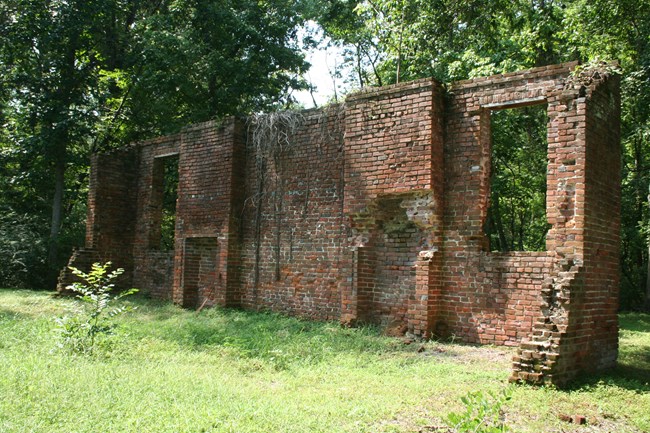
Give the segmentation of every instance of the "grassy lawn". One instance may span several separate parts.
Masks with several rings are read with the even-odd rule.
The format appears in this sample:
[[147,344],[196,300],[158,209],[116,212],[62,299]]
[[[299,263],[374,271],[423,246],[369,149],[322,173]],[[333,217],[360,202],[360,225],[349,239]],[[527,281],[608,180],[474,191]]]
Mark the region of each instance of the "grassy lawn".
[[[499,392],[507,387],[512,349],[468,346],[435,342],[404,344],[401,340],[383,337],[374,328],[344,329],[333,323],[314,323],[272,314],[213,309],[197,313],[142,299],[135,299],[138,310],[119,317],[118,337],[107,341],[93,356],[74,356],[56,349],[55,317],[69,310],[71,299],[57,299],[44,292],[0,290],[0,432],[329,432],[425,432],[446,431],[444,419],[449,412],[463,410],[459,399],[470,391]],[[515,432],[650,432],[650,315],[622,314],[620,367],[607,375],[585,378],[569,390],[516,386],[504,408],[506,424]],[[584,415],[589,422],[584,426],[561,421],[560,415]]]

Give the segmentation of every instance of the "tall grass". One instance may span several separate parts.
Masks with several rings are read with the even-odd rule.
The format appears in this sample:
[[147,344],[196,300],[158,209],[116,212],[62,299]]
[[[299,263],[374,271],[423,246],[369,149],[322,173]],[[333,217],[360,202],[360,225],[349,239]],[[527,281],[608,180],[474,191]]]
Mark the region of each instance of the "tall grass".
[[[498,392],[505,387],[513,351],[504,348],[474,347],[433,342],[406,345],[400,340],[384,337],[374,328],[346,329],[332,323],[310,322],[272,314],[213,309],[195,313],[167,304],[138,299],[138,310],[117,319],[119,325],[116,337],[105,341],[92,356],[75,356],[56,350],[54,317],[64,313],[72,299],[56,299],[43,292],[0,290],[0,432],[385,432],[445,431],[443,420],[449,412],[461,409],[459,398],[471,391]],[[611,374],[584,380],[570,391],[516,386],[512,400],[504,407],[506,422],[517,432],[584,431],[557,418],[561,414],[588,416],[591,428],[621,432],[650,431],[650,388],[648,384],[650,337],[650,316],[626,315],[622,317],[621,368]]]

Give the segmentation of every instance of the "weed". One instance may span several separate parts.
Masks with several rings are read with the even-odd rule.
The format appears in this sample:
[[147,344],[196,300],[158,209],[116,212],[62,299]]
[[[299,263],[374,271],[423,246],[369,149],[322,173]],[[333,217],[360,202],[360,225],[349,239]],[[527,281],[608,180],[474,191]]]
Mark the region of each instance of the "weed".
[[119,300],[136,292],[134,288],[120,293],[114,296],[110,293],[114,287],[113,281],[125,271],[121,268],[108,272],[111,262],[103,264],[93,263],[90,272],[86,273],[74,267],[70,267],[74,275],[80,277],[84,282],[71,284],[66,288],[78,294],[76,297],[82,301],[81,305],[75,305],[71,315],[64,315],[56,319],[57,329],[61,337],[58,347],[78,353],[90,353],[94,350],[98,336],[111,334],[116,326],[112,319],[116,316],[132,308],[125,306],[112,306]]
[[503,413],[501,408],[505,402],[511,399],[512,393],[512,388],[506,388],[499,394],[489,391],[485,394],[481,391],[471,392],[461,398],[462,403],[465,405],[465,411],[460,413],[450,413],[447,418],[449,425],[457,431],[463,433],[499,433],[511,431],[503,422]]

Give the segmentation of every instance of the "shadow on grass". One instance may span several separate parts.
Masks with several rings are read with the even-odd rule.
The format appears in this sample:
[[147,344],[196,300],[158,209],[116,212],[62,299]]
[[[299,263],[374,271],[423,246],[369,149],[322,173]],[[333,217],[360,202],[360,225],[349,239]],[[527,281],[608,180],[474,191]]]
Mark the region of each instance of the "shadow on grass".
[[570,389],[574,390],[587,388],[602,384],[613,386],[642,393],[650,392],[650,315],[642,313],[621,313],[620,318],[620,328],[621,334],[619,352],[619,361],[616,367],[602,374],[580,377]]
[[[381,336],[377,327],[344,328],[333,322],[316,322],[269,312],[256,312],[233,309],[213,308],[199,312],[182,309],[168,302],[151,300],[141,297],[132,297],[129,301],[139,308],[137,314],[131,315],[129,326],[135,335],[172,342],[186,350],[202,351],[209,350],[223,350],[236,357],[261,360],[281,370],[299,364],[324,362],[337,356],[348,354],[360,358],[381,355],[394,355],[414,352],[418,345],[405,346],[400,340]],[[579,379],[571,388],[587,386],[603,381],[612,385],[645,392],[650,382],[650,315],[635,313],[621,314],[621,330],[623,334],[633,332],[636,339],[640,335],[642,344],[626,345],[626,338],[622,339],[622,361],[617,368],[603,374]]]
[[14,320],[43,318],[49,313],[54,313],[57,309],[57,305],[51,303],[52,296],[53,292],[42,290],[41,291],[25,289],[7,289],[1,288],[0,293],[0,319],[16,319]]
[[22,312],[9,308],[0,308],[0,320],[8,319],[9,320],[20,320],[29,318],[33,317]]
[[644,313],[635,313],[630,312],[626,313],[621,313],[619,316],[619,325],[621,330],[626,331],[639,332],[646,333],[650,333],[650,314]]
[[294,365],[319,363],[343,354],[352,354],[359,357],[416,350],[413,348],[406,348],[398,340],[382,337],[376,327],[344,328],[337,323],[311,321],[269,312],[255,312],[232,309],[212,308],[198,312],[186,310],[164,303],[158,303],[143,299],[133,299],[132,303],[140,308],[138,313],[133,315],[129,325],[133,333],[175,343],[189,351],[222,350],[233,356],[259,360],[277,369],[286,369]]
[[650,392],[650,369],[626,365],[618,365],[617,367],[604,373],[590,376],[584,375],[580,377],[571,385],[563,390],[566,391],[586,391],[592,388],[600,386],[615,387],[632,391],[642,394]]
[[631,383],[635,389],[637,387],[643,391],[650,391],[650,369],[642,367],[638,367],[629,365],[622,364],[619,365],[611,372],[606,376],[622,383]]

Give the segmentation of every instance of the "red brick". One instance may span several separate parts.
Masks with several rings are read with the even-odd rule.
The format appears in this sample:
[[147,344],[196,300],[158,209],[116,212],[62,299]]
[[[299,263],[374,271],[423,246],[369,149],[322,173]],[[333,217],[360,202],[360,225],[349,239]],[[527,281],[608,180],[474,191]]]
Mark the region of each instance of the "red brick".
[[[284,150],[257,155],[250,139],[252,123],[238,119],[192,125],[176,135],[149,140],[118,151],[93,156],[85,248],[75,252],[70,263],[84,267],[95,261],[109,260],[126,269],[122,283],[135,286],[157,298],[170,299],[189,308],[216,305],[271,309],[314,319],[377,323],[424,336],[452,336],[467,342],[522,346],[511,379],[563,384],[579,372],[612,367],[617,359],[617,307],[619,276],[620,205],[619,82],[605,74],[581,90],[582,82],[571,75],[575,62],[449,84],[447,94],[441,85],[429,79],[358,92],[343,105],[298,113],[299,127],[289,135],[291,145]],[[486,252],[483,228],[488,209],[490,160],[490,109],[545,102],[549,116],[548,139],[547,215],[550,225],[545,252]],[[174,251],[161,251],[154,245],[160,231],[159,157],[179,154],[179,181]],[[60,288],[72,277],[63,271]]]

